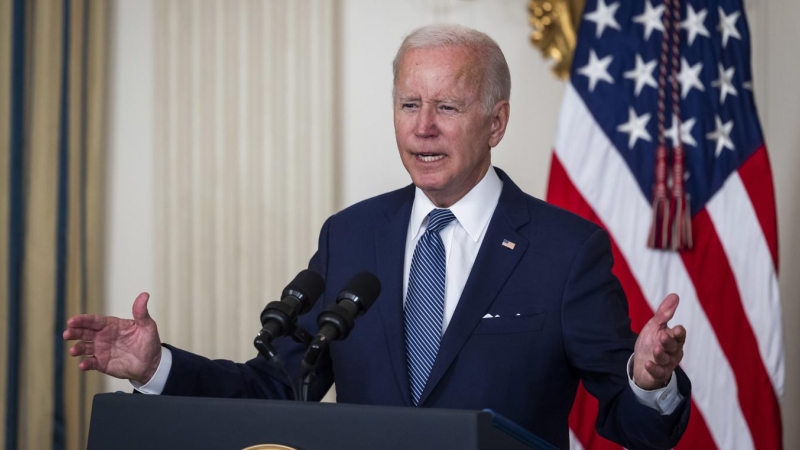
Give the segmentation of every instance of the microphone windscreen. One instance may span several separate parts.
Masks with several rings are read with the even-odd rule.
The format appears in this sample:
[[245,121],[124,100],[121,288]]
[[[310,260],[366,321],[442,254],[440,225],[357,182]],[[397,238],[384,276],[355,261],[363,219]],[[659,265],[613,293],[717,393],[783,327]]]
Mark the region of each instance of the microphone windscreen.
[[350,292],[358,297],[364,312],[370,308],[380,294],[381,290],[381,285],[379,279],[372,273],[364,271],[358,273],[352,277],[342,292]]
[[302,271],[287,285],[282,294],[282,297],[289,295],[289,291],[293,290],[301,293],[308,298],[308,310],[314,304],[324,291],[325,287],[325,282],[321,275],[311,270],[306,269]]

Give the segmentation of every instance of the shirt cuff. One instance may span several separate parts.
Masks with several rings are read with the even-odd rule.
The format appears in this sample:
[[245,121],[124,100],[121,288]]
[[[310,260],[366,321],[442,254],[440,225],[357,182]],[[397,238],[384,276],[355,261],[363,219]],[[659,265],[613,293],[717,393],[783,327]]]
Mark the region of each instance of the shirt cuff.
[[652,390],[645,390],[636,385],[632,377],[633,367],[633,355],[630,356],[627,366],[627,371],[630,386],[640,404],[650,407],[663,415],[668,415],[672,413],[683,399],[683,397],[678,390],[677,383],[677,378],[673,373],[667,385],[663,388]]
[[142,394],[159,395],[163,392],[172,364],[172,356],[171,352],[168,348],[161,346],[162,351],[160,363],[154,375],[147,383],[143,384],[130,380],[131,383],[136,390]]

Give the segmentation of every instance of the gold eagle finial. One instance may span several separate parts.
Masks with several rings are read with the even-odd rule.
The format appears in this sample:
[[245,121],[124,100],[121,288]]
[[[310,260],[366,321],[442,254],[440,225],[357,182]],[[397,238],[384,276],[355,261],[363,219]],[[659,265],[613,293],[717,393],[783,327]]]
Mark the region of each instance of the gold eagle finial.
[[545,58],[552,58],[555,62],[552,70],[559,77],[563,79],[568,78],[577,39],[577,32],[585,2],[585,0],[528,0],[529,23],[533,29],[530,35],[531,43],[540,50]]

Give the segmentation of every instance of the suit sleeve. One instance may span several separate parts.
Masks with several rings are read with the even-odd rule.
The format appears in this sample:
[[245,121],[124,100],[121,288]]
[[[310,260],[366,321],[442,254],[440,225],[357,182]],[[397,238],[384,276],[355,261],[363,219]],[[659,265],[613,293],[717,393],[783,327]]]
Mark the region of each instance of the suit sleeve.
[[574,259],[564,291],[562,303],[562,326],[567,355],[572,365],[576,368],[587,391],[599,400],[599,408],[596,427],[600,435],[630,448],[643,449],[667,449],[675,446],[685,430],[689,418],[691,385],[685,373],[679,368],[675,370],[679,391],[685,398],[671,415],[662,415],[653,409],[639,403],[627,381],[626,364],[633,351],[637,335],[631,330],[626,298],[617,278],[611,272],[613,261],[609,238],[605,231],[598,229],[586,240]]
[[[235,398],[254,398],[291,399],[292,395],[288,378],[259,354],[245,364],[226,360],[213,360],[167,345],[173,356],[172,366],[162,394],[166,395]],[[274,340],[273,344],[285,362],[289,375],[297,380],[300,369],[300,362],[305,352],[305,347],[288,337],[284,337]],[[317,376],[314,383],[309,390],[309,400],[320,400],[333,383],[333,374],[329,355],[327,351],[317,366]],[[328,259],[328,235],[331,219],[328,219],[323,226],[320,234],[318,250],[310,260],[309,269],[316,271],[326,278]],[[309,313],[299,318],[298,324],[313,335],[317,332],[316,317],[322,310],[327,290]],[[258,330],[253,329],[254,338]]]

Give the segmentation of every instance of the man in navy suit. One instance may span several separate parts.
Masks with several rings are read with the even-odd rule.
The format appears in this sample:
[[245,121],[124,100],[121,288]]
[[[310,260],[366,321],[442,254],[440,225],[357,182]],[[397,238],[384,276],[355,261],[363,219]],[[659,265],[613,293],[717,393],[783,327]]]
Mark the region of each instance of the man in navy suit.
[[[499,46],[483,33],[457,26],[430,26],[416,30],[404,40],[394,63],[394,125],[400,157],[414,184],[359,203],[329,218],[321,230],[318,250],[309,265],[326,279],[328,289],[310,314],[302,317],[299,324],[314,332],[316,314],[336,300],[336,291],[356,272],[366,270],[377,274],[384,289],[373,309],[360,319],[347,340],[333,343],[318,367],[319,376],[309,398],[319,400],[335,380],[338,402],[471,409],[492,408],[561,448],[569,447],[567,420],[580,380],[599,401],[597,425],[600,434],[629,448],[670,448],[676,444],[688,422],[691,383],[679,367],[686,329],[667,325],[678,305],[677,295],[668,296],[638,337],[631,331],[625,296],[611,270],[613,263],[608,235],[593,224],[524,194],[504,172],[491,166],[491,150],[503,138],[509,118],[510,75]],[[283,376],[260,356],[244,364],[211,360],[162,344],[147,308],[148,294],[141,294],[133,304],[133,320],[84,315],[71,318],[63,338],[80,340],[69,350],[73,356],[87,355],[79,367],[131,380],[140,392],[156,394],[229,397],[286,398],[291,395]],[[413,256],[433,210],[448,209],[456,218],[440,231],[446,269],[438,349],[420,395],[412,396],[407,342],[408,289]],[[304,348],[287,338],[275,343],[292,371],[298,369]]]

